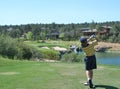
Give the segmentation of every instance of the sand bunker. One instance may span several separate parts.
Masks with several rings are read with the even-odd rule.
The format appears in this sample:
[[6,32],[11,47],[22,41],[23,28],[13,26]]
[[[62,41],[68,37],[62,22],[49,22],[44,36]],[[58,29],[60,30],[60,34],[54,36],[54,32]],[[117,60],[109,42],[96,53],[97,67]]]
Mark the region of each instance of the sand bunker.
[[54,50],[61,51],[67,51],[67,49],[65,48],[57,47],[53,47]]
[[40,47],[45,49],[49,49],[51,48],[45,47]]

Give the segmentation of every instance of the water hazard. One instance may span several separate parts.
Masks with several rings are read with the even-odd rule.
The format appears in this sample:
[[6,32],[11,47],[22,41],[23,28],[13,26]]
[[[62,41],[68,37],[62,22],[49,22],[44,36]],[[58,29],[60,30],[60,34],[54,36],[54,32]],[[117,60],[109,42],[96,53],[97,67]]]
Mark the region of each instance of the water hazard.
[[106,53],[102,52],[104,53],[97,53],[96,55],[98,64],[103,64],[116,65],[120,66],[120,52],[104,52]]

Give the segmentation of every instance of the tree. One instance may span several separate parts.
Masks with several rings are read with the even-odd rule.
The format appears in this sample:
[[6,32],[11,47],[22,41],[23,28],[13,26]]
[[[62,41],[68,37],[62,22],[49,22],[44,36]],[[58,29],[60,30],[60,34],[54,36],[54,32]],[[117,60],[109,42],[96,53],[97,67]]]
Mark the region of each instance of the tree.
[[46,32],[41,32],[40,35],[41,40],[44,42],[46,34],[44,33]]
[[30,30],[26,35],[28,40],[32,40],[33,38],[33,34]]
[[11,30],[9,33],[10,36],[14,38],[18,38],[19,40],[21,33],[19,29],[14,29],[16,30]]
[[40,35],[41,29],[40,28],[36,28],[32,30],[33,36],[34,41],[35,40],[39,40],[40,39]]
[[62,32],[59,36],[59,38],[63,40],[65,36],[64,32],[63,34]]

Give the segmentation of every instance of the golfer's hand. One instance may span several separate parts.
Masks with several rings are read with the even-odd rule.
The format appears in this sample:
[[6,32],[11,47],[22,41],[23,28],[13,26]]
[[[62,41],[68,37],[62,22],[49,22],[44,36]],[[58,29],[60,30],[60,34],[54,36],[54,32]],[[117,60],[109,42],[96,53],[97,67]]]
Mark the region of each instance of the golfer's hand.
[[91,38],[95,38],[95,35],[91,35],[90,38],[91,40]]

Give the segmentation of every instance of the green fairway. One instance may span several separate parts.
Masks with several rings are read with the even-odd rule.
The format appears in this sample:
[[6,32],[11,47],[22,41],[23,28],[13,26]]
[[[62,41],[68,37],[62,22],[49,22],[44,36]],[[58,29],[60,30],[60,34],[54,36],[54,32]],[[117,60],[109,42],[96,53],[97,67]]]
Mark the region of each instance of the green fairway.
[[[23,61],[11,60],[0,58],[0,89],[88,89],[88,87],[86,87],[82,84],[84,83],[86,79],[84,67],[84,64],[76,63],[58,63],[60,62],[55,63],[39,62]],[[94,83],[97,87],[94,89],[120,89],[120,67],[114,66],[110,66],[98,65],[98,69],[94,71]]]

